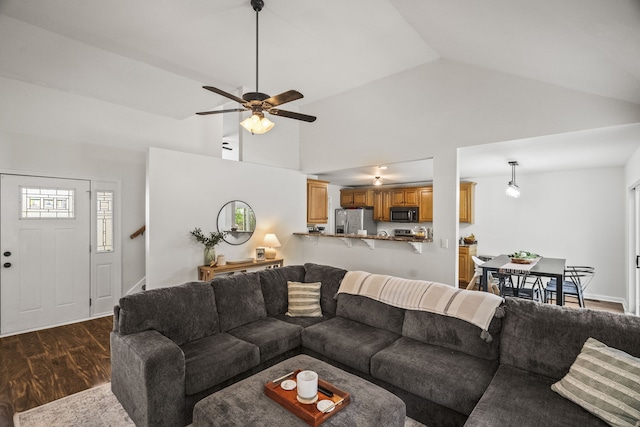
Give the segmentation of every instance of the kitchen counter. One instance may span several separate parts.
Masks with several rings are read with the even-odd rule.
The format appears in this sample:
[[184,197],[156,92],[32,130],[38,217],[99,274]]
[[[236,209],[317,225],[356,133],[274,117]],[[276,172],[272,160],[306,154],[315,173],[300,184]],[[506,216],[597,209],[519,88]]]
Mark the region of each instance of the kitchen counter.
[[352,234],[333,234],[317,233],[299,232],[295,232],[294,235],[313,237],[344,238],[364,239],[371,240],[396,241],[404,242],[427,243],[431,242],[434,240],[425,238],[424,239],[413,237],[403,237],[387,236],[367,235],[363,236]]

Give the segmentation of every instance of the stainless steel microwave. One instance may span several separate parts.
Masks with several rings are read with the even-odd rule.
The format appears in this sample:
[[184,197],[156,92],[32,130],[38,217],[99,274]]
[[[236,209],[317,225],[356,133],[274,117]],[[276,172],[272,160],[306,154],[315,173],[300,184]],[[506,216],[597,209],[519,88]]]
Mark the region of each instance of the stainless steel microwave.
[[418,207],[391,207],[390,210],[390,222],[418,222],[419,218],[418,213],[419,212]]

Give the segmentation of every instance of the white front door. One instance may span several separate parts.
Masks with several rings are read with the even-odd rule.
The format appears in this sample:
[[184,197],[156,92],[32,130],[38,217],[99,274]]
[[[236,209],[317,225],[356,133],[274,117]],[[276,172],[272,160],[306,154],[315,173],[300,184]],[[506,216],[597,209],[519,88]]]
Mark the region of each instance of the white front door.
[[0,254],[1,258],[0,279],[0,335],[88,318],[90,313],[90,181],[2,174],[0,178]]

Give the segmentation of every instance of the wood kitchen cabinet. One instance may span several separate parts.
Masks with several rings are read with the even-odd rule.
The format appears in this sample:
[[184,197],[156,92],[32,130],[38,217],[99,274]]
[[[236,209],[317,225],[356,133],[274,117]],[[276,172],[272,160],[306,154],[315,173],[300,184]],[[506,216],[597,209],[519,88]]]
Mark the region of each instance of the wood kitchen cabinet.
[[472,182],[460,182],[460,198],[459,221],[461,223],[474,223],[474,197],[475,187],[476,183]]
[[328,188],[329,182],[317,180],[307,179],[307,224],[324,224],[328,223]]
[[356,207],[374,207],[374,195],[372,189],[342,189],[340,192],[340,203],[341,207],[347,208]]
[[433,187],[422,187],[418,189],[419,211],[419,222],[433,222]]
[[390,199],[391,207],[399,207],[414,206],[418,206],[418,188],[398,188],[390,190]]
[[477,255],[477,245],[460,245],[459,248],[459,287],[466,288],[469,282],[472,278],[474,274],[475,269],[475,265],[471,257]]
[[389,191],[383,190],[374,190],[373,217],[374,221],[390,221],[390,195]]

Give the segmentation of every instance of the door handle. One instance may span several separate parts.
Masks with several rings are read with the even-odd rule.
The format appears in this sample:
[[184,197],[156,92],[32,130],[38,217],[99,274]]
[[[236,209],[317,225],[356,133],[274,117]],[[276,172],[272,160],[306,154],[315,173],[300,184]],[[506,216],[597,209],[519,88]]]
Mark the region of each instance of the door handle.
[[13,264],[6,262],[8,263],[4,263],[3,266],[6,268],[12,267],[10,266]]
[[636,268],[640,268],[640,255],[636,255]]
[[11,252],[7,251],[2,254],[6,257],[7,257],[11,256]]

